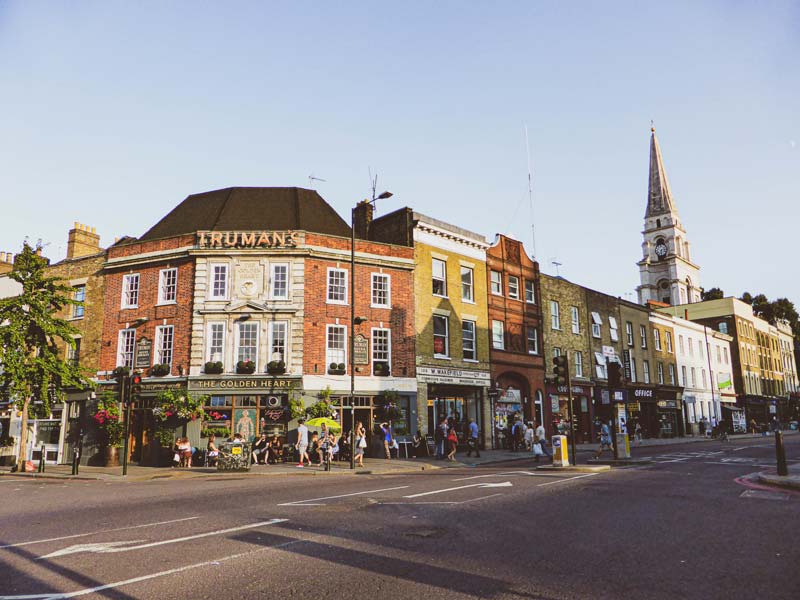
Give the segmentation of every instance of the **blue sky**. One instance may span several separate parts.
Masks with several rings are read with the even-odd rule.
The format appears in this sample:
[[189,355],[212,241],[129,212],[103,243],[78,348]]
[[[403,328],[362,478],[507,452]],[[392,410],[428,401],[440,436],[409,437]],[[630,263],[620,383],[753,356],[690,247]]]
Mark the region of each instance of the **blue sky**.
[[719,286],[732,295],[748,290],[800,301],[796,243],[800,198],[800,5],[796,2],[435,2],[373,3],[273,2],[0,2],[0,198],[0,250],[17,252],[26,236],[49,243],[45,254],[56,260],[65,254],[67,231],[75,220],[95,226],[107,244],[120,235],[140,235],[190,193],[235,185],[307,187],[309,174],[328,180],[315,187],[343,215],[369,192],[369,167],[395,196],[379,205],[380,214],[403,205],[492,237],[500,231],[531,242],[524,124],[528,125],[533,171],[537,256],[544,272],[555,272],[551,260],[561,261],[560,273],[577,282],[620,296],[635,291],[646,197],[650,118],[654,119],[671,185],[705,287]]

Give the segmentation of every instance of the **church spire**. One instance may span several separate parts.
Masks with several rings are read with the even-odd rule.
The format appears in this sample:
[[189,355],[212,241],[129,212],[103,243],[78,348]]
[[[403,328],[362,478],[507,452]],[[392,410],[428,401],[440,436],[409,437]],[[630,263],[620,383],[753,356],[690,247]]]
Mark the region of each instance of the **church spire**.
[[655,132],[655,128],[651,126],[650,157],[649,175],[648,198],[647,210],[645,216],[646,219],[654,216],[671,213],[675,210],[671,191],[664,166],[658,141]]

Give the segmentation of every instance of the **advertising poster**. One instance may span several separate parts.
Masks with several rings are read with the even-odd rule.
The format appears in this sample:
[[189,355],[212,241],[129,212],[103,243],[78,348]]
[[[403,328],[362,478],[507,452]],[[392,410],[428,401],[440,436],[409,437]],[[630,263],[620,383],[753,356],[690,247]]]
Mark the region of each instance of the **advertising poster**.
[[234,416],[234,433],[240,433],[244,441],[251,442],[254,440],[256,431],[256,409],[236,409]]

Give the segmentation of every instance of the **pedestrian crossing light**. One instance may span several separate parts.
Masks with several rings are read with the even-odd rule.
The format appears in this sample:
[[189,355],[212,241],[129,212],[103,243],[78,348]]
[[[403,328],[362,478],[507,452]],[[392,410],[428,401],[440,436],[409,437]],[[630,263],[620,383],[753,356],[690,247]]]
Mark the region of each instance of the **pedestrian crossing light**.
[[137,372],[130,376],[130,393],[128,397],[128,402],[133,402],[137,399],[141,392],[141,386],[142,378],[141,374]]
[[569,374],[568,359],[566,355],[561,355],[553,358],[555,384],[558,386],[568,386],[569,382]]

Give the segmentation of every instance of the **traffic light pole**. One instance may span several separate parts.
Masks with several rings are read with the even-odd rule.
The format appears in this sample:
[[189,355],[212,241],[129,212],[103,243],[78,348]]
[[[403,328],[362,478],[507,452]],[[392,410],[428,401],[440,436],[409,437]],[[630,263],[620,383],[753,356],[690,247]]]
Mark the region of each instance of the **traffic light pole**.
[[612,446],[615,460],[619,460],[619,452],[617,440],[617,432],[618,410],[614,400],[614,390],[611,379],[609,375],[610,360],[606,356],[606,371],[608,387],[609,401],[611,409],[612,424],[611,428],[612,442]]
[[121,387],[125,412],[125,423],[123,445],[123,452],[122,475],[126,477],[127,473],[129,446],[129,439],[131,412],[131,376],[125,376]]
[[566,375],[568,395],[568,416],[570,424],[570,445],[572,456],[572,465],[577,465],[576,445],[575,438],[575,427],[573,415],[573,398],[571,380],[568,361],[566,361]]

